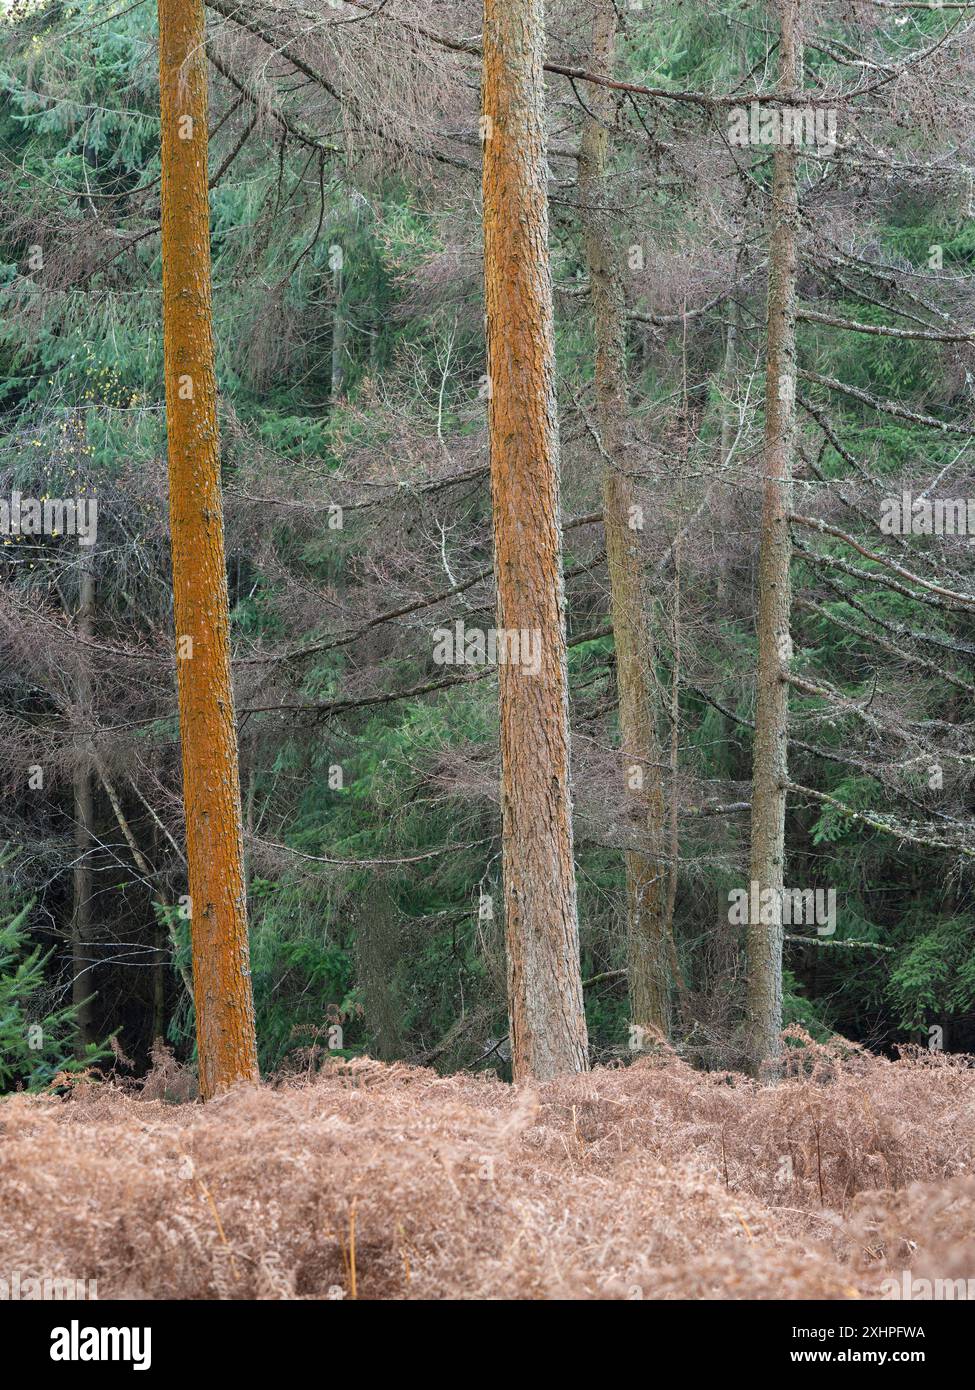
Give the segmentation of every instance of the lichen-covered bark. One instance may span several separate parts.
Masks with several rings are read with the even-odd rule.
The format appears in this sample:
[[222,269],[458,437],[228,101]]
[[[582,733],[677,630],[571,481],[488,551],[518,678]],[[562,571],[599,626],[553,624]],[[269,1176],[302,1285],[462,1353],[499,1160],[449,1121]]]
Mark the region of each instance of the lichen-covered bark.
[[[790,625],[792,544],[789,530],[796,423],[796,300],[799,217],[796,151],[782,146],[774,153],[769,264],[762,528],[760,545],[757,632],[758,655],[751,823],[750,877],[761,895],[772,889],[777,907],[771,925],[750,920],[747,931],[746,1043],[749,1063],[755,1074],[764,1066],[773,1071],[781,1048],[783,931],[781,920],[781,894],[784,878],[787,759],[788,684],[784,678],[791,650]],[[780,0],[779,89],[786,96],[801,86],[800,0]]]
[[544,29],[542,0],[484,0],[484,226],[492,498],[499,627],[540,634],[541,670],[531,676],[512,664],[499,664],[503,861],[510,1020],[514,1077],[541,1079],[589,1067],[580,967],[571,813],[568,707],[551,285],[549,264],[542,64]]
[[201,1092],[206,1099],[240,1080],[258,1079],[242,854],[242,827],[235,717],[230,664],[229,621],[220,479],[210,271],[207,135],[207,91],[203,0],[159,0],[162,185],[163,311],[171,534],[179,707],[193,952],[193,975]]
[[[648,617],[637,529],[631,524],[633,499],[627,468],[626,324],[624,291],[606,185],[611,129],[615,120],[615,101],[612,89],[594,85],[586,90],[589,113],[583,121],[579,162],[579,206],[589,278],[595,340],[595,385],[599,431],[604,457],[603,511],[617,670],[622,796],[635,804],[644,844],[625,854],[629,997],[632,1023],[669,1033],[670,951],[668,943],[666,873],[661,858],[664,822],[664,798],[660,770],[661,759],[651,682],[653,643]],[[612,76],[618,20],[614,0],[596,0],[589,67],[599,75]]]

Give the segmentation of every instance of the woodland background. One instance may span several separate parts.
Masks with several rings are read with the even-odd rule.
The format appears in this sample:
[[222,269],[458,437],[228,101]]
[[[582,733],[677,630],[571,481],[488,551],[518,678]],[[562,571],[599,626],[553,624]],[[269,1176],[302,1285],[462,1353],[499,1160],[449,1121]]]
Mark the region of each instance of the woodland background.
[[[432,630],[493,623],[480,212],[479,6],[465,0],[350,7],[216,0],[209,7],[212,244],[222,458],[257,1034],[262,1072],[314,1068],[328,1052],[508,1074],[500,878],[496,678],[491,671],[434,666]],[[975,1052],[972,766],[973,553],[966,538],[879,535],[880,502],[903,493],[973,497],[972,101],[975,18],[966,7],[824,2],[806,24],[806,74],[839,109],[838,150],[801,160],[800,429],[797,459],[787,883],[837,890],[836,936],[786,941],[785,1021],[887,1053],[908,1042]],[[194,1047],[172,641],[160,315],[158,58],[153,4],[55,3],[8,5],[0,29],[0,495],[98,496],[99,540],[90,554],[65,538],[10,539],[0,554],[0,896],[0,1085],[44,1084],[79,1047],[72,981],[94,996],[83,1032],[94,1045],[114,1036],[121,1066],[144,1070],[157,1037],[189,1061]],[[729,146],[726,111],[706,98],[772,82],[776,27],[764,4],[647,2],[620,8],[617,75],[643,92],[617,91],[604,207],[626,283],[630,465],[654,630],[670,917],[683,986],[671,1040],[685,1059],[709,1070],[738,1066],[743,940],[728,918],[728,892],[747,880],[764,364],[768,151]],[[614,656],[600,510],[601,447],[594,423],[593,342],[576,177],[587,86],[557,70],[588,66],[591,7],[569,0],[548,5],[549,192],[556,328],[582,971],[593,1060],[630,1057],[622,856],[637,832],[619,789]],[[23,1020],[45,1020],[43,1048],[24,1047]]]

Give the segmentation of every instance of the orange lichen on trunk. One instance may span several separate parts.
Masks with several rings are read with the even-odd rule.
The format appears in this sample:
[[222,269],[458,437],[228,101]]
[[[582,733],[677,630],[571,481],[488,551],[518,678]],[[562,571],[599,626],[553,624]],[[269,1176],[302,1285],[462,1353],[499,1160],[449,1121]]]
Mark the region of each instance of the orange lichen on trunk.
[[241,1080],[258,1080],[253,999],[250,974],[236,726],[230,662],[229,609],[225,564],[211,296],[208,184],[207,83],[203,0],[159,0],[164,358],[177,671],[192,932],[193,974],[201,1091],[205,1099]]
[[537,672],[530,674],[513,662],[499,662],[503,860],[509,1000],[514,1077],[544,1078],[589,1067],[580,967],[571,811],[564,585],[562,564],[551,279],[549,262],[542,60],[544,33],[542,0],[486,0],[484,27],[484,226],[492,499],[499,630],[529,634],[540,653]]

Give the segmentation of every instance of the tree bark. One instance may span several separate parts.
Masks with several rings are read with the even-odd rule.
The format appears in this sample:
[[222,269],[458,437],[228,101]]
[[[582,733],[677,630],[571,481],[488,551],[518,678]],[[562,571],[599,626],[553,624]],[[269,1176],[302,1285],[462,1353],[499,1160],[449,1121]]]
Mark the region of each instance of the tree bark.
[[564,583],[562,565],[551,277],[549,261],[542,62],[544,41],[543,0],[485,0],[483,90],[484,112],[483,200],[492,502],[499,630],[525,632],[540,652],[537,675],[510,661],[499,662],[502,840],[509,1005],[514,1078],[542,1078],[588,1069],[588,1045],[581,980],[572,828]]
[[[604,457],[603,509],[617,673],[622,789],[642,830],[643,846],[625,853],[628,975],[632,1023],[670,1035],[670,948],[667,924],[667,874],[661,859],[665,818],[660,745],[652,686],[654,644],[646,598],[631,484],[627,475],[626,311],[624,290],[608,202],[608,161],[616,99],[610,87],[596,86],[587,95],[588,111],[582,129],[579,157],[579,204],[595,334],[595,389],[600,440]],[[612,77],[618,21],[614,0],[595,0],[590,70],[601,76]]]
[[[781,1049],[783,928],[781,918],[784,875],[788,716],[787,674],[791,652],[790,624],[792,547],[789,526],[796,427],[796,300],[799,217],[796,151],[785,144],[774,152],[769,267],[762,527],[759,559],[757,636],[758,652],[751,824],[750,877],[761,895],[771,893],[772,923],[750,920],[747,929],[746,1047],[751,1071],[775,1070]],[[800,87],[802,68],[800,0],[780,0],[779,90],[785,97]]]
[[194,990],[201,1094],[205,1099],[241,1080],[257,1081],[258,1075],[242,855],[241,807],[234,704],[230,664],[229,616],[219,459],[209,237],[206,58],[203,0],[159,0],[162,200],[163,313],[171,533],[178,688],[191,914]]
[[[741,302],[737,294],[727,305],[728,318],[726,327],[725,350],[721,379],[722,386],[725,396],[722,406],[719,466],[724,466],[729,459],[739,428],[739,423],[733,404],[734,395],[737,382],[739,351],[739,338],[741,323]],[[740,255],[738,260],[739,266],[742,259]]]
[[344,279],[344,271],[340,269],[336,272],[335,285],[335,295],[332,328],[330,402],[335,403],[344,396],[346,375],[346,344],[347,328]]

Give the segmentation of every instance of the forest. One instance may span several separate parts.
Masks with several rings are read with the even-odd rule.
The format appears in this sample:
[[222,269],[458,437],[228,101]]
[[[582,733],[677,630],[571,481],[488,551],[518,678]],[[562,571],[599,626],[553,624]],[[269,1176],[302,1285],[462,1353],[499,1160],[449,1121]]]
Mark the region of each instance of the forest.
[[975,1299],[975,2],[877,0],[0,0],[0,1210],[0,1278],[97,1280],[102,1299]]

